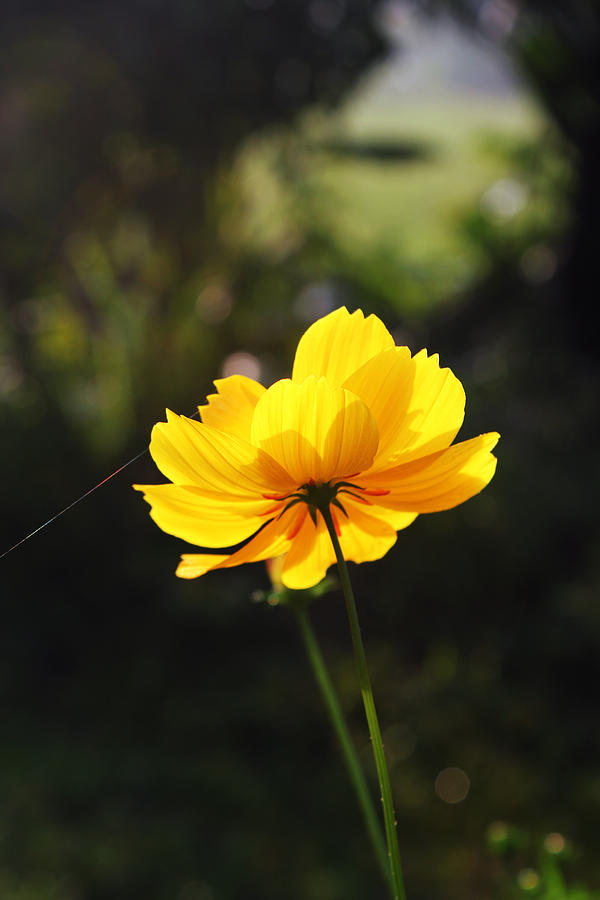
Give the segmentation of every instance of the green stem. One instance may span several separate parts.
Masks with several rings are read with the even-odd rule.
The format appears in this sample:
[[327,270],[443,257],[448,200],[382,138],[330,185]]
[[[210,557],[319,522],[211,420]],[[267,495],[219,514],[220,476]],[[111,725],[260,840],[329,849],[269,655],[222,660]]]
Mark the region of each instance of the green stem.
[[374,700],[360,628],[355,600],[346,563],[339,542],[329,506],[325,506],[321,511],[331,539],[336,556],[340,578],[345,598],[361,692],[365,709],[380,788],[389,858],[395,900],[406,900],[396,832],[396,823],[391,788]]
[[295,604],[293,606],[315,678],[320,688],[341,747],[345,763],[358,800],[373,847],[384,878],[391,890],[393,888],[383,833],[363,771],[359,761],[343,715],[335,689],[329,676],[308,615],[305,608]]

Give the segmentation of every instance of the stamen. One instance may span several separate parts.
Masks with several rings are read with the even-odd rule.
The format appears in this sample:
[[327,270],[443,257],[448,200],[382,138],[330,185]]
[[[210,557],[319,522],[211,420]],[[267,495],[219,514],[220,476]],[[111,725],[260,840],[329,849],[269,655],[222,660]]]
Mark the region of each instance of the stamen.
[[336,490],[340,491],[345,488],[350,488],[355,491],[359,491],[370,496],[383,496],[389,494],[391,490],[385,489],[369,489],[356,484],[353,482],[344,480],[336,483],[335,486]]
[[[388,495],[390,491],[386,489],[366,488],[356,484],[352,481],[342,480],[335,482],[318,483],[312,478],[295,490],[287,494],[263,493],[262,498],[276,501],[276,505],[267,509],[264,513],[265,517],[278,512],[278,520],[290,509],[299,503],[305,503],[304,513],[297,518],[287,535],[288,539],[295,537],[303,526],[307,511],[316,527],[317,525],[317,511],[329,505],[337,535],[341,535],[339,520],[331,507],[335,507],[348,519],[348,514],[338,496],[345,493],[359,503],[369,506],[374,504],[363,495],[376,497]],[[282,509],[282,501],[287,501]]]
[[[261,515],[270,515],[280,510],[280,503],[277,503],[277,504],[271,507],[264,511]],[[364,501],[367,502],[369,501]]]
[[361,492],[370,496],[384,496],[390,493],[390,489],[368,489],[357,486],[357,487]]
[[345,493],[352,497],[359,502],[365,505],[373,505],[371,501],[353,492],[346,489],[341,489],[338,493]]

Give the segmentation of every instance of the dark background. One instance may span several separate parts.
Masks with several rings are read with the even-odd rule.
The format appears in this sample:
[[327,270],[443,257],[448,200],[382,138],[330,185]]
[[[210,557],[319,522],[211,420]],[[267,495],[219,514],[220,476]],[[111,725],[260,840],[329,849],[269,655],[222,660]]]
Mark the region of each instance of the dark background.
[[[523,3],[504,46],[537,97],[549,125],[544,141],[502,148],[513,167],[541,191],[551,213],[508,229],[488,219],[477,205],[463,211],[454,226],[483,262],[479,276],[441,304],[408,305],[420,282],[396,257],[394,233],[381,256],[352,260],[313,215],[301,182],[305,158],[294,142],[302,110],[331,108],[387,49],[369,0],[302,2],[260,0],[3,3],[1,45],[0,212],[2,551],[142,449],[165,406],[191,414],[229,354],[242,351],[260,359],[267,382],[289,372],[294,347],[310,316],[299,315],[298,298],[307,284],[325,284],[331,300],[378,314],[416,350],[426,345],[459,375],[468,393],[465,438],[495,428],[502,433],[497,476],[482,496],[446,514],[420,517],[383,561],[352,569],[391,767],[409,900],[509,898],[513,876],[485,845],[489,823],[505,820],[523,836],[513,867],[535,865],[537,843],[550,831],[565,832],[573,849],[565,868],[570,878],[599,886],[598,654],[600,637],[598,492],[597,225],[600,130],[597,8],[586,2]],[[262,565],[181,582],[173,574],[183,544],[157,530],[129,483],[161,481],[145,456],[2,561],[0,797],[0,892],[5,900],[160,900],[349,900],[385,896],[289,610],[250,601],[268,582]],[[302,235],[274,257],[233,238],[223,223],[238,201],[232,163],[249,135],[284,135],[280,176],[295,185]],[[314,621],[366,766],[372,772],[341,597],[336,591],[314,602]],[[332,146],[330,152],[362,154],[369,165],[409,166],[414,147]],[[444,803],[433,784],[447,766],[467,772],[471,790],[460,803]],[[541,244],[558,262],[548,277],[524,278],[523,253]],[[439,3],[426,12],[450,14],[474,30],[481,25],[477,4]],[[569,177],[554,173],[556,157],[568,167]]]

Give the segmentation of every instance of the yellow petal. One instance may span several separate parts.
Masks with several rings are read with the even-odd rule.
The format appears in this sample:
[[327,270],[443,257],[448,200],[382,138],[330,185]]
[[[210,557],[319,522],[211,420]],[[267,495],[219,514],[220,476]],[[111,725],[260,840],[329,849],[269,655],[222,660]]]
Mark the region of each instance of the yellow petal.
[[258,495],[251,497],[206,491],[198,487],[169,484],[159,485],[134,485],[135,489],[143,491],[145,500],[152,506],[150,516],[163,531],[194,544],[207,547],[228,547],[246,539],[265,523],[274,504]]
[[239,550],[231,554],[183,554],[179,565],[176,571],[177,576],[188,579],[196,578],[210,570],[233,567],[245,563],[265,560],[285,552],[291,543],[284,533],[289,524],[282,516],[282,520],[276,520],[268,524],[253,538]]
[[[356,505],[345,496],[342,502],[348,513],[348,519],[334,507],[333,512],[338,524],[340,545],[345,559],[359,563],[381,558],[396,543],[396,530],[386,520],[390,511],[368,511]],[[327,570],[336,560],[330,537],[321,514],[317,514],[317,527],[307,515],[302,528],[294,538],[284,561],[281,575],[284,585],[291,589],[304,589],[319,583],[325,576]],[[404,514],[403,528],[416,517]]]
[[342,307],[313,323],[300,339],[296,352],[292,376],[293,382],[301,382],[311,374],[318,376],[324,375],[333,386],[341,386],[350,375],[372,357],[381,352],[394,346],[394,340],[381,321],[372,314],[365,319],[361,309],[350,314],[346,308]]
[[306,516],[302,527],[294,538],[283,563],[281,578],[284,585],[291,589],[298,590],[311,587],[320,582],[325,576],[327,570],[335,561],[335,554],[325,525],[321,515],[318,515],[316,527],[310,516]]
[[344,386],[362,399],[373,414],[379,430],[379,446],[373,469],[378,470],[389,467],[392,462],[398,463],[433,453],[450,445],[461,426],[464,418],[465,396],[461,383],[448,368],[440,368],[437,355],[427,357],[426,351],[422,351],[412,358],[407,347],[396,347],[374,357],[346,380]]
[[[351,521],[356,520],[356,507],[371,516],[385,523],[392,528],[395,532],[405,529],[414,521],[418,514],[415,512],[410,512],[382,507],[378,501],[382,498],[376,497],[366,497],[359,505],[359,501],[354,499],[348,495],[341,493],[339,499],[346,510]],[[338,521],[344,523],[343,515],[338,517]],[[357,562],[359,561],[353,558]]]
[[214,553],[216,554],[182,554],[181,559],[175,574],[179,577],[185,579],[194,579],[204,574],[209,571],[223,567],[232,557],[232,555]]
[[371,508],[367,512],[352,503],[343,501],[344,507],[348,513],[348,518],[344,517],[342,513],[335,510],[340,532],[339,538],[344,559],[359,563],[381,558],[396,543],[396,530],[382,517],[378,517]]
[[313,479],[317,482],[344,477],[367,469],[371,464],[377,449],[378,437],[376,424],[365,404],[353,394],[341,388],[332,388],[326,379],[309,376],[301,385],[287,379],[275,383],[258,401],[253,418],[251,434],[253,444],[261,448],[282,466],[296,484],[300,485]]
[[153,428],[150,446],[151,455],[162,473],[176,484],[195,485],[206,490],[221,491],[229,494],[259,496],[266,491],[285,490],[292,486],[290,481],[279,465],[259,449],[233,435],[229,435],[210,426],[173,413],[167,409],[167,423],[159,423]]
[[408,512],[425,513],[449,509],[465,501],[482,490],[492,478],[496,467],[496,458],[490,453],[500,437],[497,433],[488,433],[417,460],[384,471],[363,476],[355,480],[362,486],[391,490],[388,495],[377,497],[377,506]]
[[261,384],[243,375],[235,375],[213,381],[218,393],[207,395],[207,405],[198,407],[203,422],[215,428],[236,436],[248,442],[250,441],[250,428],[255,406],[260,396],[264,393],[265,389]]

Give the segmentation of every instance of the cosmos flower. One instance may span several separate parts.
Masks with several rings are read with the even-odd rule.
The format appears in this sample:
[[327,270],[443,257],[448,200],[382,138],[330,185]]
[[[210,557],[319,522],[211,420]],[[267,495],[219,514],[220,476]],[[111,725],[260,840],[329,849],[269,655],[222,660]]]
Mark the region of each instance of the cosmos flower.
[[500,435],[493,432],[453,444],[464,418],[465,393],[459,380],[423,349],[413,357],[407,347],[398,346],[379,318],[340,308],[311,325],[298,343],[291,379],[279,380],[267,389],[247,377],[236,375],[215,381],[216,391],[200,409],[201,422],[167,411],[167,421],[153,426],[150,447],[151,456],[170,484],[134,486],[151,505],[151,516],[163,531],[203,548],[227,548],[246,540],[240,550],[182,555],[176,575],[192,579],[209,571],[284,555],[281,576],[285,586],[296,590],[316,585],[336,558],[320,509],[329,504],[345,559],[360,563],[381,558],[395,543],[398,531],[410,525],[419,514],[451,509],[481,491],[494,475],[496,460],[491,452]]

